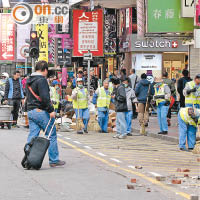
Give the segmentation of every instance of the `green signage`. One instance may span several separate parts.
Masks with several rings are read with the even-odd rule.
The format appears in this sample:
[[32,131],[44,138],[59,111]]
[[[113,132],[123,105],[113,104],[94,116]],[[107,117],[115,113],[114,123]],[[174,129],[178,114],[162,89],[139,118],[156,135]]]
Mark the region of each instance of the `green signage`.
[[148,0],[148,11],[147,15],[148,15],[147,21],[148,25],[148,29],[147,32],[151,33],[172,32],[193,32],[194,28],[194,19],[192,18],[182,18],[181,15],[181,0]]

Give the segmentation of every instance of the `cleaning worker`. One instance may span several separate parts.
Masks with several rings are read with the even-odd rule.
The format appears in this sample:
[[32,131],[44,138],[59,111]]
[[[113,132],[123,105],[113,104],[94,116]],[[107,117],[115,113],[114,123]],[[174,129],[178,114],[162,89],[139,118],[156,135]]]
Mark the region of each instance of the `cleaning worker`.
[[184,108],[181,108],[178,115],[179,131],[179,146],[180,150],[185,151],[186,149],[186,145],[185,147],[186,142],[186,138],[187,138],[188,148],[189,151],[193,150],[196,143],[196,137],[197,127],[200,123],[200,109],[199,109],[188,107]]
[[77,78],[76,83],[77,81],[77,86],[72,92],[73,107],[75,110],[77,120],[78,118],[82,119],[84,126],[84,128],[82,132],[78,131],[76,132],[80,134],[84,133],[88,133],[88,132],[87,128],[88,130],[89,115],[88,102],[89,98],[87,89],[83,87],[83,79],[81,78]]
[[185,106],[187,107],[191,107],[195,106],[193,107],[200,109],[200,74],[199,74],[197,75],[196,75],[194,80],[186,83],[186,85],[183,91],[183,95],[185,96]]
[[156,101],[157,108],[157,112],[158,120],[160,128],[160,132],[157,134],[161,134],[165,135],[168,134],[168,128],[167,117],[168,111],[170,104],[170,100],[171,92],[169,86],[166,84],[164,84],[162,78],[156,78],[154,87],[155,93],[154,97],[154,101]]
[[60,100],[60,83],[56,80],[55,79],[52,83],[52,87],[50,87],[50,97],[53,104],[54,109],[57,114],[59,106]]
[[97,89],[93,97],[93,104],[97,104],[98,114],[98,122],[101,129],[100,132],[103,133],[108,133],[107,128],[108,130],[109,113],[109,108],[111,100],[111,92],[109,86],[109,81],[107,78],[103,83],[103,87]]

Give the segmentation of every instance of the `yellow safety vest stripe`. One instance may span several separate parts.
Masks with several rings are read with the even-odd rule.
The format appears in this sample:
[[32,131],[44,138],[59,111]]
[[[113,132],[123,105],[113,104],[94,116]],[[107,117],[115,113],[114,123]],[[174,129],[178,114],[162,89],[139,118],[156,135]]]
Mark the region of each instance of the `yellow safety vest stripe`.
[[107,94],[106,93],[104,87],[101,87],[98,92],[97,107],[105,107],[109,108],[111,99],[110,92]]
[[[190,95],[186,96],[185,99],[185,104],[200,104],[200,96],[198,97],[195,96],[194,93],[190,93]],[[195,86],[195,82],[193,81],[191,81],[187,83],[192,90]],[[200,88],[198,90],[200,93]]]
[[[160,95],[165,95],[164,86],[165,88],[166,84],[162,84],[159,89],[158,92],[156,86],[154,86],[155,92],[155,96]],[[157,102],[156,103],[157,105],[162,102],[167,101],[164,99],[159,99],[155,101]]]
[[180,116],[183,121],[187,124],[188,124],[192,125],[196,127],[197,125],[193,119],[188,115],[188,109],[190,108],[181,108],[180,112]]

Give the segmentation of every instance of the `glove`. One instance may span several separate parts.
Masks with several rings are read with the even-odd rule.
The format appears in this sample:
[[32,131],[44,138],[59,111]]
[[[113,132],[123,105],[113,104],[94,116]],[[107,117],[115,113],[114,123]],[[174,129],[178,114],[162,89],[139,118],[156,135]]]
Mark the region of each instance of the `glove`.
[[188,95],[192,93],[192,92],[196,92],[197,90],[197,88],[195,88],[187,90],[187,93]]
[[158,99],[165,99],[165,96],[163,95],[158,95],[156,96],[153,97],[157,100]]

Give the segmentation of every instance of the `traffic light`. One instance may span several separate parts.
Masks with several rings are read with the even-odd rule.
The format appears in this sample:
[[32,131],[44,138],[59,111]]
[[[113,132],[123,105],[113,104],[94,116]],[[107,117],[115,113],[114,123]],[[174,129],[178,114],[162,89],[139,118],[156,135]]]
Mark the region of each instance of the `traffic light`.
[[30,34],[30,41],[29,56],[32,58],[38,58],[39,56],[39,38],[37,36],[37,31],[31,31]]

